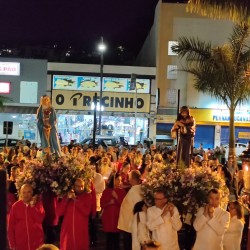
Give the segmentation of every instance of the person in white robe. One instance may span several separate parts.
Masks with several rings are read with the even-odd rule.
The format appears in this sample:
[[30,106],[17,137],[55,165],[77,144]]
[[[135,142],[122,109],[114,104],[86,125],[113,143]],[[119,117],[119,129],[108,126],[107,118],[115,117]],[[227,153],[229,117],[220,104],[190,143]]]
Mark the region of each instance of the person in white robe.
[[136,203],[134,209],[134,215],[132,223],[132,250],[141,250],[141,248],[146,242],[150,241],[150,236],[149,231],[146,224],[147,207],[144,201],[139,201],[141,202]]
[[132,227],[133,215],[134,217],[133,211],[135,204],[143,199],[143,197],[141,187],[141,181],[140,179],[141,175],[139,171],[137,170],[132,170],[129,175],[129,180],[132,187],[130,189],[123,200],[122,204],[121,204],[118,223],[118,229],[122,230],[123,232],[123,237],[125,249],[132,249]]
[[105,188],[105,181],[103,177],[100,173],[94,172],[94,179],[93,181],[96,193],[96,206],[97,210],[96,210],[98,213],[101,212],[101,208],[100,201],[102,194]]
[[177,231],[178,231],[182,228],[182,224],[178,210],[173,204],[169,202],[165,194],[164,190],[160,189],[154,192],[154,197],[155,205],[147,209],[147,225],[150,231],[152,231],[152,240],[161,243],[161,250],[179,250],[178,237]]
[[230,222],[229,227],[225,233],[223,241],[223,250],[241,250],[241,245],[242,235],[244,227],[244,212],[243,208],[239,202],[237,201],[233,201],[229,203],[228,207],[230,215]]
[[195,220],[193,225],[197,233],[196,239],[193,250],[223,250],[223,246],[222,243],[225,232],[229,226],[230,216],[228,212],[222,208],[220,206],[221,195],[218,189],[213,188],[209,191],[208,196],[208,204],[203,207],[199,209]]

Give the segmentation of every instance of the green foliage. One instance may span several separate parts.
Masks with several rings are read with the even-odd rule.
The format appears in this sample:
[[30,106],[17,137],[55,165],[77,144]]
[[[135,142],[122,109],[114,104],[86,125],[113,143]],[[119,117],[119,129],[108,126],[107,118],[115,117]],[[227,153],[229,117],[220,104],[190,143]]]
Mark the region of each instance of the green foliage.
[[189,0],[187,6],[187,11],[193,13],[197,13],[203,16],[206,16],[211,18],[231,20],[237,23],[242,23],[243,21],[249,24],[250,24],[250,4],[249,0]]
[[91,185],[93,176],[93,172],[91,166],[84,161],[83,157],[78,156],[76,157],[70,156],[66,156],[59,159],[53,155],[51,156],[46,156],[42,159],[35,159],[28,161],[26,166],[22,174],[17,178],[16,182],[16,186],[19,191],[21,186],[26,183],[30,184],[33,188],[35,194],[40,194],[44,193],[51,192],[60,197],[62,197],[68,193],[73,187],[74,183],[77,178],[83,179],[85,184],[85,191],[89,192],[91,189]]
[[227,43],[216,47],[212,47],[211,43],[202,41],[198,38],[190,38],[182,37],[178,39],[178,44],[172,46],[172,50],[177,53],[182,58],[186,58],[186,65],[182,70],[192,74],[194,77],[194,88],[199,91],[210,95],[223,102],[228,108],[230,112],[230,138],[229,136],[230,155],[235,155],[234,144],[235,139],[234,130],[234,113],[237,105],[245,103],[250,98],[250,47],[248,46],[249,28],[245,23],[234,27],[233,32],[229,38]]
[[250,48],[248,47],[247,40],[249,36],[249,28],[245,25],[236,25],[231,36],[229,38],[229,43],[227,43],[217,47],[212,47],[210,42],[201,41],[197,38],[190,38],[182,37],[178,39],[178,45],[174,45],[172,48],[181,58],[186,57],[187,66],[182,69],[182,70],[192,74],[195,79],[194,86],[197,90],[208,94],[224,102],[230,110],[233,107],[234,111],[238,104],[246,102],[250,95],[250,79],[247,73],[250,68]]
[[0,108],[4,107],[3,106],[3,103],[6,102],[10,102],[13,100],[11,98],[1,95],[0,96]]

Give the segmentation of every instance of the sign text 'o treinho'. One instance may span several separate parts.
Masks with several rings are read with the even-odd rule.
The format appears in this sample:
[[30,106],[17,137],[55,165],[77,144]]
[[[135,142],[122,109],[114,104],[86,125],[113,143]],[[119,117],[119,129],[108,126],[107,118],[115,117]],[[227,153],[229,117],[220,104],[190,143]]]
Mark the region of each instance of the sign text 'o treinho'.
[[[137,112],[143,112],[148,113],[150,106],[150,94],[137,94],[137,103],[135,94],[131,93],[124,93],[104,92],[102,98],[102,106],[104,106],[104,110],[114,112],[116,111],[121,112],[133,112],[136,108]],[[53,106],[57,109],[80,110],[90,110],[91,104],[94,100],[95,92],[75,91],[52,90],[52,100]],[[97,102],[100,102],[99,94],[97,91]]]

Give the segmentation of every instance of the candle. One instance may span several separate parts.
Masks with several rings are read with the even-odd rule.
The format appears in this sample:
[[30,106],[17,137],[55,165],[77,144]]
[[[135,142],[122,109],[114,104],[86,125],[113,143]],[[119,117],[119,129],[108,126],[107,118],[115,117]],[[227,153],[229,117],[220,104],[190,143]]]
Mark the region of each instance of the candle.
[[250,172],[248,166],[245,166],[244,171],[244,178],[243,176],[244,180],[244,187],[246,191],[250,191]]

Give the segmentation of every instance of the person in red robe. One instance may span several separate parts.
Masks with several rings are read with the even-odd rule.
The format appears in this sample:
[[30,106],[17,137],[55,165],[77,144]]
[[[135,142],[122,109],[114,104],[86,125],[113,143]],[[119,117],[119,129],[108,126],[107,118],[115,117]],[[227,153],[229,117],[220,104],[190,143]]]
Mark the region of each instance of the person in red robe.
[[74,184],[74,189],[68,193],[68,195],[61,200],[58,204],[56,211],[58,216],[64,216],[61,228],[60,235],[60,250],[89,250],[89,234],[88,230],[89,222],[89,217],[92,211],[96,211],[96,208],[92,209],[95,203],[95,198],[93,202],[93,194],[85,192],[85,184],[82,179],[78,178]]
[[24,184],[20,190],[20,200],[14,203],[11,208],[9,217],[8,228],[7,234],[8,234],[9,245],[10,249],[17,250],[35,250],[44,243],[44,235],[43,231],[42,224],[45,214],[42,204],[37,198],[37,196],[33,196],[33,190],[30,184]]
[[120,249],[120,238],[120,230],[117,228],[120,209],[121,204],[126,194],[126,191],[122,188],[121,187],[121,176],[117,173],[113,175],[112,175],[108,183],[107,187],[104,191],[101,198],[101,206],[103,210],[102,216],[102,220],[103,230],[106,234],[107,238],[106,245],[106,249],[109,250],[115,250]]

